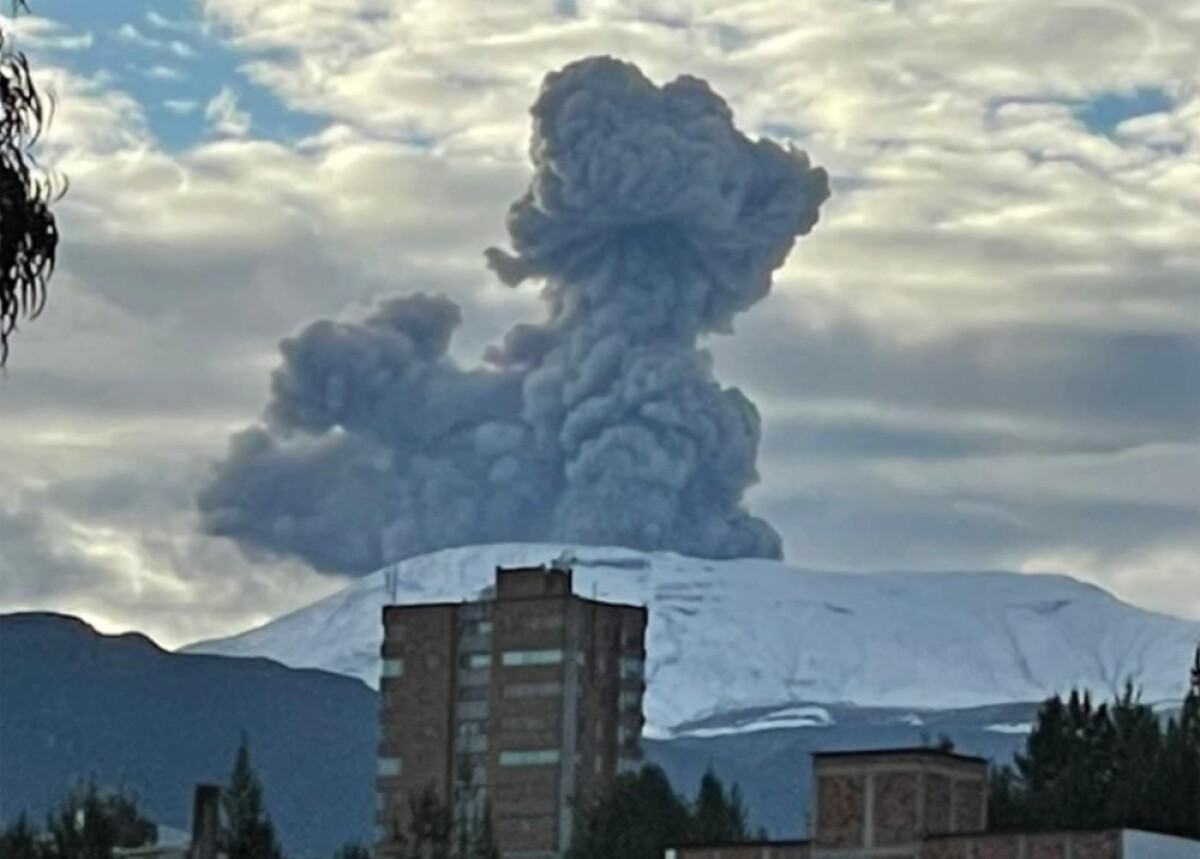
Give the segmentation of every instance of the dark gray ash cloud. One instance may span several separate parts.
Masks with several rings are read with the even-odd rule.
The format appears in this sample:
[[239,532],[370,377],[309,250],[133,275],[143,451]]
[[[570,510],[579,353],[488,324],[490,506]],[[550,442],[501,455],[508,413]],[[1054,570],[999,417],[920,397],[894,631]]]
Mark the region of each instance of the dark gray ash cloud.
[[516,325],[476,369],[461,369],[447,355],[461,310],[449,299],[419,294],[388,300],[360,323],[318,321],[284,343],[264,422],[237,435],[199,500],[205,527],[250,551],[299,556],[324,572],[366,573],[391,560],[450,546],[499,541],[548,540],[665,549],[703,557],[780,556],[781,538],[769,524],[745,511],[742,495],[755,482],[761,418],[753,404],[737,389],[720,387],[699,337],[731,330],[734,317],[764,298],[797,237],[811,231],[828,191],[827,175],[802,153],[741,135],[726,104],[699,79],[685,76],[658,88],[633,65],[594,57],[549,75],[532,110],[534,175],[528,192],[511,207],[507,222],[513,253],[489,248],[487,261],[504,283],[542,282],[547,320]]

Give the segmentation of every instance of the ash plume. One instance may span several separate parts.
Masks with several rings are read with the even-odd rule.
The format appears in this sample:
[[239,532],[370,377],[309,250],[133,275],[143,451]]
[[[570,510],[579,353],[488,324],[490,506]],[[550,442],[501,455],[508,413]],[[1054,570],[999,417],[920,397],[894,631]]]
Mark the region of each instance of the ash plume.
[[827,175],[802,153],[741,135],[726,104],[702,80],[685,76],[658,88],[632,64],[592,57],[548,75],[533,107],[532,184],[507,214],[512,250],[487,249],[488,264],[506,285],[542,282],[546,321],[516,325],[475,369],[463,369],[447,356],[461,310],[447,298],[418,294],[387,300],[360,323],[318,321],[281,345],[282,357],[263,422],[237,435],[199,499],[205,530],[234,539],[247,551],[299,556],[321,571],[360,574],[400,558],[453,546],[502,541],[557,541],[670,550],[701,557],[781,556],[781,539],[769,524],[745,511],[742,495],[755,481],[761,417],[741,391],[719,386],[699,336],[731,331],[733,318],[763,298],[798,236],[809,233],[828,194]]

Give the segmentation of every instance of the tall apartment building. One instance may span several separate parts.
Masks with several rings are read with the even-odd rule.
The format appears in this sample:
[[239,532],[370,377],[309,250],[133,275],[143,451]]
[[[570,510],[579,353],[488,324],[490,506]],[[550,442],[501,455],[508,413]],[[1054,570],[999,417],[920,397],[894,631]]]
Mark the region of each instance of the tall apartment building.
[[494,834],[504,859],[549,859],[560,856],[570,843],[574,805],[605,792],[618,772],[640,765],[647,613],[644,608],[600,602],[573,595],[570,569],[498,567],[493,592],[475,602],[385,607],[380,742],[378,765],[378,854],[385,857],[396,853],[396,831],[407,832],[410,798],[431,787],[450,808],[457,825],[476,826],[490,810]]

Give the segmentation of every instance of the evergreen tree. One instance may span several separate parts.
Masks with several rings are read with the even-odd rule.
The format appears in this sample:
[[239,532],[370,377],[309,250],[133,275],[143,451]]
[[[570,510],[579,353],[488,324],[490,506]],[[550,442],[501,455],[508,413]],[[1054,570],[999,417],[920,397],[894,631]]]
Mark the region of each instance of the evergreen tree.
[[278,843],[274,826],[264,806],[262,785],[251,765],[248,738],[243,734],[236,756],[228,787],[223,793],[222,802],[228,827],[224,834],[224,851],[229,859],[282,859],[282,852]]
[[1165,833],[1200,839],[1200,648],[1198,648],[1192,674],[1191,688],[1178,717],[1169,721],[1162,743],[1163,770],[1157,779],[1154,803],[1161,811],[1163,820],[1160,829]]
[[365,846],[358,842],[351,841],[341,846],[333,855],[333,859],[372,859],[371,851]]
[[36,827],[32,825],[25,814],[21,814],[17,819],[0,834],[0,856],[4,859],[43,859],[46,855],[40,844],[39,833]]
[[672,788],[664,772],[656,766],[646,766],[638,773],[619,776],[610,794],[602,800],[581,811],[577,819],[574,841],[568,854],[569,859],[661,859],[666,848],[686,843],[690,840],[693,822],[689,809]]
[[454,827],[452,814],[433,786],[429,785],[416,795],[409,797],[409,824],[407,833],[399,833],[400,854],[403,859],[454,859]]
[[156,835],[156,827],[139,812],[135,796],[120,791],[109,793],[102,792],[93,780],[70,792],[49,816],[47,823],[47,841],[43,854],[46,859],[110,859],[113,849],[145,846],[154,842]]
[[1067,701],[1057,696],[1044,703],[1023,753],[1016,757],[1015,766],[994,771],[991,780],[990,815],[994,829],[1081,828],[1134,828],[1200,838],[1200,651],[1189,692],[1178,717],[1164,723],[1149,705],[1143,704],[1131,684],[1113,704],[1094,705],[1089,696],[1073,693]]
[[735,785],[728,796],[723,785],[710,768],[702,777],[693,813],[693,831],[690,838],[692,844],[728,844],[744,841],[750,838],[746,812],[741,799],[740,789]]
[[740,791],[736,786],[728,791],[711,771],[704,776],[694,805],[690,805],[675,792],[661,769],[647,765],[639,773],[620,776],[608,796],[578,811],[575,834],[567,859],[660,859],[666,848],[705,843],[740,843],[762,835],[750,833]]

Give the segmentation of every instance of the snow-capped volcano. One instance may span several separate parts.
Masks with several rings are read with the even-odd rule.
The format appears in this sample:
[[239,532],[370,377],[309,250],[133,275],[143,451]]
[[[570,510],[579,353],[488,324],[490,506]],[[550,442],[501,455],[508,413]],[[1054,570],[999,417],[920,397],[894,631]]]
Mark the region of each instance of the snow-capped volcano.
[[947,709],[1036,700],[1078,686],[1107,696],[1132,679],[1151,701],[1183,698],[1191,652],[1200,639],[1200,623],[1145,611],[1122,602],[1100,588],[1062,576],[1003,573],[820,573],[762,560],[715,561],[619,549],[536,544],[501,544],[447,550],[393,564],[318,602],[244,634],[190,645],[186,650],[233,656],[268,657],[290,666],[321,668],[378,684],[382,605],[474,599],[493,580],[495,567],[546,563],[571,550],[578,595],[649,606],[647,732],[663,736],[695,720],[753,707],[784,707],[801,702],[923,709]]

